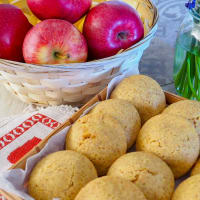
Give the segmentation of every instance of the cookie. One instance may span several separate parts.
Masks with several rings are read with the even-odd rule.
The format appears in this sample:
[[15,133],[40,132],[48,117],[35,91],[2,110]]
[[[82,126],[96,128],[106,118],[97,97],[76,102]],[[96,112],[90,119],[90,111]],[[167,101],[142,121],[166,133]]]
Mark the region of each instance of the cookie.
[[33,197],[38,200],[49,200],[54,198],[58,198],[61,200],[73,200],[81,188],[94,179],[97,178],[97,173],[95,168],[91,161],[86,157],[76,152],[70,151],[59,151],[48,155],[38,162],[32,171],[30,177],[28,185],[28,193]]
[[200,102],[192,100],[183,100],[172,104],[166,108],[162,113],[171,114],[182,117],[189,120],[194,126],[200,138]]
[[111,99],[122,99],[126,100],[130,102],[135,106],[139,113],[142,121],[142,123],[146,122],[147,120],[156,115],[162,112],[166,106],[166,102],[165,95],[162,89],[158,83],[156,81],[149,77],[144,75],[133,75],[121,81],[113,91],[111,94]]
[[127,143],[125,133],[125,131],[119,122],[114,118],[109,115],[98,113],[86,115],[85,116],[77,120],[72,126],[66,137],[66,147],[67,149],[76,151],[85,155],[92,161],[95,166],[97,170],[99,175],[103,175],[106,174],[108,169],[113,162],[122,155],[126,153],[127,147]]
[[176,190],[173,195],[172,200],[200,200],[200,174],[193,176],[185,180],[180,184]]
[[132,183],[127,180],[117,177],[113,177],[103,176],[105,177],[98,178],[94,180],[89,183],[83,188],[81,190],[76,197],[75,200],[146,200],[145,196],[144,195],[141,191],[136,185]]
[[135,142],[137,136],[141,127],[141,120],[138,112],[134,106],[134,105],[128,102],[128,101],[117,99],[108,99],[110,100],[103,101],[98,104],[91,112],[92,113],[99,113],[108,114],[110,115],[120,122],[125,131],[126,136],[127,140],[127,147],[130,148]]
[[154,153],[167,163],[173,171],[175,178],[178,178],[187,173],[196,161],[198,157],[199,153],[199,139],[195,129],[191,123],[187,120],[181,117],[173,115],[162,114],[152,118],[146,122],[140,131],[139,136],[138,134],[136,145],[136,149],[140,151],[144,151]]
[[155,155],[151,153],[143,152],[133,152],[124,155],[115,161],[110,168],[108,172],[108,176],[120,177],[129,180],[137,185],[141,190],[144,194],[147,200],[170,200],[174,189],[174,176],[171,170],[165,162]]

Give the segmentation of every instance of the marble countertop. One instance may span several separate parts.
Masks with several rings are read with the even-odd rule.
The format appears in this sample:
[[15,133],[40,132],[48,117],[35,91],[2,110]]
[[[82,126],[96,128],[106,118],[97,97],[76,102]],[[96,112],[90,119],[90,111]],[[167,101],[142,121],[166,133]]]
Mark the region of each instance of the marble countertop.
[[[148,75],[152,77],[158,81],[164,89],[173,92],[175,92],[172,75],[173,73],[173,68],[174,48],[176,39],[180,24],[187,12],[184,6],[187,0],[177,0],[179,1],[171,0],[155,0],[155,4],[156,3],[159,10],[160,17],[159,19],[158,30],[155,37],[152,42],[149,48],[145,51],[140,64],[140,73]],[[18,114],[28,106],[28,104],[22,102],[12,95],[0,84],[0,117],[6,117],[12,115]]]

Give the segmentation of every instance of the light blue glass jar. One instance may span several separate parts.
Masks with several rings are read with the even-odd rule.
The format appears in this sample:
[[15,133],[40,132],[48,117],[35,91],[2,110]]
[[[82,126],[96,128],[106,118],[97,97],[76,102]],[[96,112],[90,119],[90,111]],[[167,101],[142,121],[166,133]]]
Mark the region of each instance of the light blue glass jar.
[[189,11],[182,23],[180,29],[177,39],[176,44],[176,50],[174,62],[174,79],[176,90],[178,94],[189,99],[195,99],[200,101],[200,0],[194,0],[188,3],[187,6]]

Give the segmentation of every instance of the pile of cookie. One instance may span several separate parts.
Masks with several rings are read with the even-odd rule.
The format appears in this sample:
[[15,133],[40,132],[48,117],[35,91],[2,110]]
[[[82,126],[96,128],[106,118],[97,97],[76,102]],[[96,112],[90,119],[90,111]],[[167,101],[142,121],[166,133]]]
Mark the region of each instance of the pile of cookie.
[[[28,188],[29,194],[37,200],[51,200],[55,198],[62,200],[172,200],[200,200],[200,161],[194,166],[198,158],[200,149],[200,103],[196,101],[188,100],[181,101],[167,106],[164,92],[158,83],[151,78],[143,75],[135,75],[122,80],[113,91],[109,99],[99,103],[86,115],[77,120],[72,126],[67,134],[65,150],[49,154],[38,162],[32,171],[29,179]],[[194,167],[190,178],[185,179],[175,191],[175,180],[185,175]]]

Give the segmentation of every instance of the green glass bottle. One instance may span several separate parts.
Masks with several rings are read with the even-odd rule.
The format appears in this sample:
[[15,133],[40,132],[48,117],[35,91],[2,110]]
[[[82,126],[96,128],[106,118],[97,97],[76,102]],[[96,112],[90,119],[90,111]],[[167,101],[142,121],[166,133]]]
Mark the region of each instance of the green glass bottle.
[[200,101],[200,0],[197,0],[192,2],[189,7],[189,11],[188,14],[183,21],[180,28],[176,43],[176,47],[174,63],[174,72],[173,76],[176,90],[178,94],[189,99],[194,99]]

